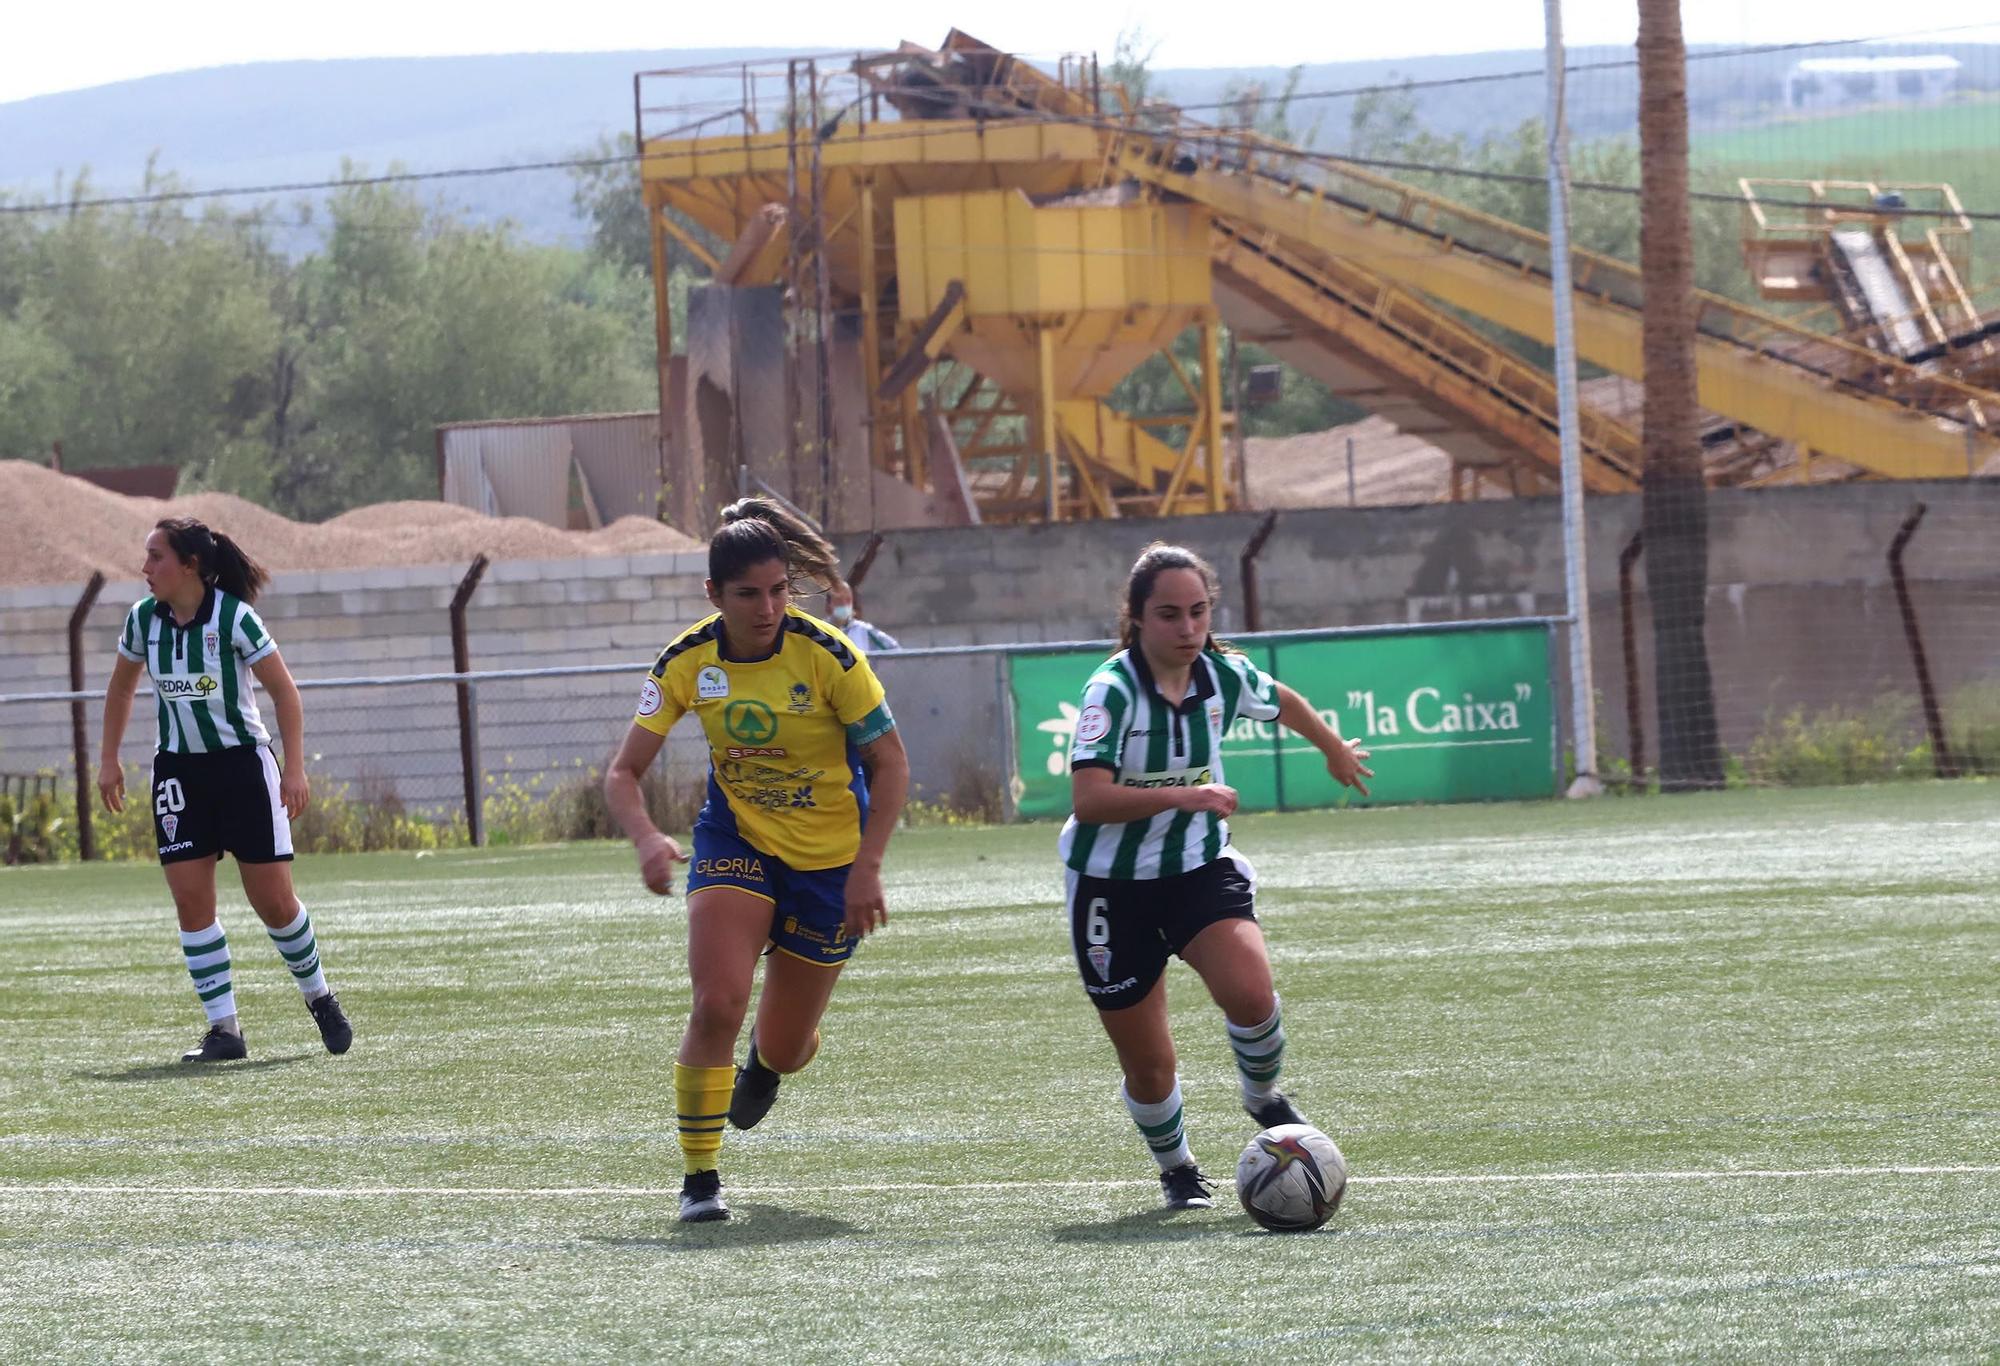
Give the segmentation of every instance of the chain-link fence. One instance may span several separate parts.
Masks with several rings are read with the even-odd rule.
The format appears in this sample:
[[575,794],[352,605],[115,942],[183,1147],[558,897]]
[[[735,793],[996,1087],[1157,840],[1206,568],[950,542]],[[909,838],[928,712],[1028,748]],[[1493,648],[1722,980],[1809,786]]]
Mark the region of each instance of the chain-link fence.
[[[648,661],[622,665],[298,680],[306,713],[306,750],[315,799],[295,834],[302,849],[573,838],[615,834],[598,794],[605,764],[629,726]],[[911,756],[915,801],[996,820],[1004,814],[1008,751],[1002,648],[952,648],[874,657]],[[103,690],[0,694],[0,840],[37,801],[43,805],[26,838],[51,821],[60,823],[51,840],[57,852],[82,851],[82,822],[88,820],[99,852],[127,853],[144,840],[120,821],[95,804],[96,768],[102,741]],[[649,795],[662,822],[684,829],[706,792],[707,750],[697,729],[682,725],[671,734],[650,778]],[[152,752],[154,696],[141,688],[121,752],[129,790],[140,791]],[[77,806],[78,768],[75,730],[78,707],[84,734],[82,785],[96,809],[87,817]]]

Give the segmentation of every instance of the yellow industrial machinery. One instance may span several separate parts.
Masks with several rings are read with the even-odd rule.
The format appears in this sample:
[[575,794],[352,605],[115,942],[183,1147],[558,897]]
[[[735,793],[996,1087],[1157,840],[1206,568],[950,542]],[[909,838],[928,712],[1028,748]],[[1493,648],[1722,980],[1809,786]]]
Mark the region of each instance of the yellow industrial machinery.
[[[958,488],[967,514],[1004,520],[1219,511],[1234,500],[1217,339],[1221,322],[1452,455],[1454,493],[1486,482],[1529,493],[1554,487],[1558,463],[1554,378],[1463,321],[1468,315],[1545,342],[1553,331],[1546,238],[1323,155],[1129,102],[1085,61],[1047,73],[954,31],[940,48],[639,76],[635,90],[645,198],[653,228],[663,382],[671,342],[666,267],[677,251],[695,255],[723,285],[783,289],[797,346],[816,355],[818,398],[855,405],[850,424],[820,415],[814,433],[831,490],[847,464],[921,492]],[[1804,226],[1768,217],[1751,194],[1758,280],[1772,299],[1813,299],[1839,311],[1839,327],[1782,317],[1707,294],[1697,298],[1698,382],[1710,479],[1738,484],[1808,476],[1810,454],[1871,477],[1962,476],[1994,457],[1991,327],[1964,286],[1963,235],[1931,218],[1919,239],[1875,200]],[[1578,354],[1615,374],[1640,379],[1641,286],[1635,266],[1579,251],[1574,260]],[[1616,413],[1583,413],[1584,479],[1601,492],[1638,487],[1639,440]],[[1186,402],[1169,417],[1136,419],[1105,402],[1124,375],[1161,353]],[[1190,327],[1201,341],[1192,369],[1166,349]],[[648,102],[698,82],[710,101]],[[1897,306],[1874,265],[1889,271],[1908,307]]]

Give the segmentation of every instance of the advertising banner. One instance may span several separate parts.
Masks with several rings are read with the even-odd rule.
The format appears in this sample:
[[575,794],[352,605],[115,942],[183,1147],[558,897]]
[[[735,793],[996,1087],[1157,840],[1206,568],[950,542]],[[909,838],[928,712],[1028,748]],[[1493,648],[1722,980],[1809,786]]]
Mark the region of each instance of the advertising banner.
[[[1249,637],[1237,643],[1256,664],[1305,696],[1346,737],[1362,739],[1377,775],[1367,799],[1334,784],[1317,749],[1279,725],[1238,718],[1225,737],[1222,754],[1226,779],[1239,793],[1244,810],[1298,809],[1331,805],[1462,801],[1546,797],[1556,792],[1555,712],[1549,676],[1549,627],[1535,622],[1439,630],[1354,631],[1311,636]],[[1106,652],[1074,650],[1011,656],[1009,683],[1016,734],[1015,806],[1023,819],[1061,817],[1069,811],[1068,755],[1083,685]]]

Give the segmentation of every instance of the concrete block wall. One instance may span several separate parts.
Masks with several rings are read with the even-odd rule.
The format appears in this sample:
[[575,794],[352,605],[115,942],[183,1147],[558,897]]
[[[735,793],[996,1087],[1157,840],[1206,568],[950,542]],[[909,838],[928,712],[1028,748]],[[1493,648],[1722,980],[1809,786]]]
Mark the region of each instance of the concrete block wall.
[[[1724,743],[1740,752],[1771,719],[1792,707],[1866,702],[1885,692],[1915,692],[1885,554],[1914,500],[1931,508],[1906,557],[1941,692],[2000,677],[2000,480],[1717,492],[1710,501],[1709,641]],[[562,781],[602,761],[628,724],[640,670],[676,632],[710,610],[702,590],[705,553],[491,565],[468,615],[475,669],[624,664],[630,671],[548,682],[488,682],[479,689],[482,759],[496,782]],[[1554,498],[1449,505],[1285,511],[1257,563],[1265,627],[1276,629],[1562,614],[1564,601],[1560,506]],[[1244,629],[1239,558],[1262,516],[1242,513],[1174,520],[890,532],[861,591],[866,616],[912,646],[1060,641],[1108,637],[1125,571],[1148,540],[1174,539],[1209,557],[1224,581],[1220,628]],[[261,610],[301,679],[368,678],[451,669],[448,606],[464,568],[435,565],[278,575]],[[308,741],[323,779],[397,793],[413,804],[461,803],[455,694],[448,684],[380,688],[315,689],[308,693]],[[1003,772],[1004,728],[993,661],[883,657],[880,668],[903,723],[919,787],[933,800]],[[1588,499],[1590,599],[1601,730],[1613,757],[1627,750],[1616,556],[1640,522],[1636,496]],[[66,624],[80,585],[0,590],[0,695],[67,688]],[[0,706],[0,772],[69,765],[69,725],[63,705]],[[103,685],[123,614],[143,588],[132,580],[108,585],[88,621],[88,686]],[[1652,732],[1652,644],[1641,560],[1636,608],[1645,723]],[[667,748],[675,781],[700,781],[701,746],[684,726]],[[137,715],[126,740],[126,761],[142,763],[151,747],[151,717]],[[861,538],[840,543],[851,562]]]
[[[473,596],[467,623],[472,666],[479,670],[630,664],[630,672],[554,681],[524,680],[483,685],[479,702],[482,761],[494,784],[571,781],[603,762],[630,722],[643,669],[681,628],[711,610],[703,593],[705,552],[492,564]],[[424,565],[277,574],[258,607],[296,678],[366,680],[452,670],[449,607],[465,566]],[[448,682],[388,686],[312,687],[307,692],[307,748],[316,780],[374,794],[393,793],[410,805],[463,807],[463,785],[455,690]],[[69,686],[66,632],[81,584],[0,590],[0,695],[63,690]],[[68,708],[61,704],[0,705],[0,773],[71,766]],[[107,583],[86,621],[86,687],[102,688],[109,675],[124,614],[146,590],[137,579]],[[121,752],[128,766],[147,763],[155,735],[149,703],[141,699]],[[671,740],[666,760],[676,781],[698,782],[703,769],[692,733]],[[101,702],[88,707],[90,761],[98,756]],[[264,720],[276,732],[267,701]]]

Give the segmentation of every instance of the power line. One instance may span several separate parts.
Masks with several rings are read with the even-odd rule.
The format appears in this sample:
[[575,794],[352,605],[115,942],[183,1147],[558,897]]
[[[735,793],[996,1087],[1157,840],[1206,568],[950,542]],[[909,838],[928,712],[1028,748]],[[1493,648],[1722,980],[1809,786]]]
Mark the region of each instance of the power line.
[[[62,201],[0,202],[0,216],[74,213],[90,209],[151,205],[493,177],[534,172],[587,170],[637,163],[674,154],[635,152],[424,171],[387,172],[375,175],[208,189],[170,190]],[[1183,140],[1324,164],[1338,164],[1493,182],[1544,185],[1543,176],[1433,163],[1326,153],[1298,147],[1279,152],[1268,142],[1233,139],[1219,128]],[[1326,99],[1540,77],[1541,69],[1293,93],[1289,100]],[[1992,27],[1982,23],[1880,36],[1768,45],[1688,54],[1692,60],[1851,45]],[[1127,134],[1146,131],[1104,116],[1043,114],[1022,121],[1076,125]],[[979,112],[1015,117],[1025,113],[1018,105],[966,99],[952,92],[915,90],[898,94],[916,98],[948,99]],[[1638,195],[1641,187],[1584,181],[1570,187],[1582,193]],[[906,132],[873,132],[870,139],[878,142],[926,135],[930,129],[918,126]],[[1634,67],[1636,60],[1569,65],[1570,72]],[[1690,190],[1692,200],[1740,204],[1738,195]],[[1951,217],[1949,211],[1902,208],[1882,212],[1911,217]],[[1808,201],[1766,200],[1771,208],[1824,209],[1826,204]],[[1241,107],[1238,100],[1167,106],[1175,110]],[[2000,221],[2000,211],[1966,210],[1963,217],[1978,221]]]

